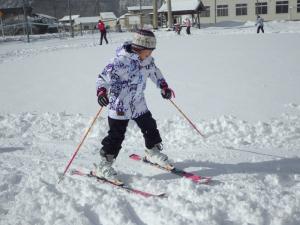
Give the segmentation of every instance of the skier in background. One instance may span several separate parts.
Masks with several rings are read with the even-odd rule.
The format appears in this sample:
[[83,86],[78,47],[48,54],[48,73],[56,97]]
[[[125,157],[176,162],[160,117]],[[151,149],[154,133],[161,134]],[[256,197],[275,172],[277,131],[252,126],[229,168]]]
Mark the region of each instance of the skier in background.
[[167,156],[161,152],[163,149],[162,140],[155,120],[147,107],[144,94],[147,78],[151,79],[161,91],[162,98],[168,99],[172,99],[172,92],[158,67],[157,68],[151,55],[156,46],[156,39],[152,31],[144,30],[138,30],[134,37],[132,42],[125,42],[121,47],[117,49],[115,57],[104,69],[99,75],[96,82],[98,102],[101,107],[109,106],[108,124],[109,128],[108,134],[102,141],[102,147],[100,151],[100,161],[95,170],[95,175],[106,179],[121,185],[124,183],[117,178],[117,174],[112,165],[114,161],[117,157],[122,146],[121,145],[125,137],[126,130],[129,120],[134,120],[142,132],[145,142],[145,159],[168,169],[174,168],[169,162]]
[[258,15],[257,18],[257,20],[255,25],[258,26],[257,29],[257,33],[261,32],[259,31],[261,30],[263,34],[264,32],[264,27],[263,29],[264,25],[264,19]]
[[191,22],[189,18],[187,17],[186,16],[185,22],[184,22],[186,26],[186,32],[189,36],[191,33],[190,31],[191,27]]
[[107,31],[106,33],[105,23],[104,25],[103,21],[99,20],[98,24],[98,28],[100,32],[100,45],[102,45],[103,37],[106,42],[107,45],[108,43],[106,35]]
[[177,24],[174,24],[175,32],[179,35],[180,35],[181,29],[181,25],[179,23],[175,23]]

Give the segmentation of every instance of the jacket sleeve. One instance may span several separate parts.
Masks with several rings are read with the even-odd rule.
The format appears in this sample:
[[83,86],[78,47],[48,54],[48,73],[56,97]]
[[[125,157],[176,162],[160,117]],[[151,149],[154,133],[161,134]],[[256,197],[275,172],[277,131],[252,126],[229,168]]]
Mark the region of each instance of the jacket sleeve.
[[119,86],[120,80],[121,68],[119,67],[120,63],[118,58],[115,58],[112,62],[108,64],[98,76],[96,80],[96,87],[97,95],[98,95],[100,91],[104,89],[107,91],[113,87],[115,86]]
[[151,61],[149,65],[150,71],[149,76],[150,78],[157,87],[162,89],[168,86],[164,77],[159,68],[155,65],[154,60],[155,59],[151,57]]
[[108,64],[98,76],[96,80],[96,85],[97,97],[99,93],[99,92],[104,89],[107,90],[109,89],[110,83],[110,74],[113,67],[113,64]]

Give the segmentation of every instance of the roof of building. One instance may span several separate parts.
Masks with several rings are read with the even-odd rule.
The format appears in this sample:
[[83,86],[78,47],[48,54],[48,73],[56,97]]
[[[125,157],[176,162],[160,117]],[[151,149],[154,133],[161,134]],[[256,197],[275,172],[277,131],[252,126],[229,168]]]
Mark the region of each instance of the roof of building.
[[[58,20],[61,22],[68,22],[70,18],[70,16],[68,15],[66,16],[65,16]],[[75,20],[75,19],[80,17],[80,15],[71,15],[71,20]]]
[[140,6],[142,7],[138,6],[130,6],[126,8],[129,10],[127,11],[139,11],[140,9],[145,10],[153,10],[153,6]]
[[43,18],[44,18],[56,20],[56,18],[45,14],[37,13],[32,14],[40,17]]
[[[198,9],[201,5],[203,5],[201,1],[199,0],[172,0],[171,5],[171,6],[173,12],[180,11],[194,11]],[[168,11],[167,2],[165,2],[158,11],[159,12],[166,12]]]
[[112,12],[100,12],[100,17],[102,20],[106,20],[117,19],[116,15]]
[[99,23],[97,22],[101,19],[100,18],[99,16],[94,16],[96,17],[81,17],[75,18],[75,24],[79,24],[92,23]]
[[134,15],[131,13],[126,13],[122,15],[118,18],[121,19],[125,19],[126,17],[126,16],[130,15]]

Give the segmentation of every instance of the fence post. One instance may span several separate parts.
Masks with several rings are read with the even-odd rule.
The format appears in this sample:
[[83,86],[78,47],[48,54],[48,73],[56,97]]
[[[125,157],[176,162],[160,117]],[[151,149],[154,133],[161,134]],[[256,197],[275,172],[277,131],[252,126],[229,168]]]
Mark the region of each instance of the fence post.
[[3,24],[2,15],[0,14],[1,27],[2,35],[3,39],[4,37],[4,29]]
[[27,14],[27,8],[28,4],[26,3],[29,3],[24,1],[26,0],[23,0],[23,9],[24,17],[25,21],[24,22],[26,26],[27,40],[28,44],[30,42],[29,33],[29,28]]

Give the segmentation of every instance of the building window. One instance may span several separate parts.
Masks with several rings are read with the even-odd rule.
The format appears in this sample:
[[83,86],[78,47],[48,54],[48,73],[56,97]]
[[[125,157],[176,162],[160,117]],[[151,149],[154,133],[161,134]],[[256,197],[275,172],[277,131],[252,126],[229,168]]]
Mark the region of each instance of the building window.
[[300,10],[300,0],[298,0],[297,3],[297,11],[299,14]]
[[205,11],[201,11],[200,14],[201,17],[210,17],[210,6],[205,6]]
[[267,14],[268,12],[267,2],[260,2],[262,3],[258,3],[254,4],[256,5],[256,14],[258,15],[263,14]]
[[288,1],[277,1],[276,4],[276,13],[279,14],[284,13],[288,13]]
[[248,15],[247,14],[247,4],[236,4],[236,16]]
[[218,5],[217,8],[217,16],[228,16],[228,5]]

